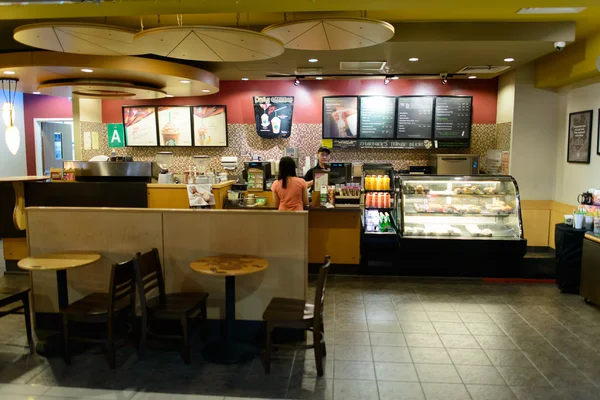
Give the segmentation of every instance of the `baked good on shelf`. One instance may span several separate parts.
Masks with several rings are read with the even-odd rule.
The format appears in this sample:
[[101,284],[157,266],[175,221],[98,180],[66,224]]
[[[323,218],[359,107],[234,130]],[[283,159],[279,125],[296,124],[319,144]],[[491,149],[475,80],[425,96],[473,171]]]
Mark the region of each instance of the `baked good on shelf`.
[[457,207],[451,204],[447,204],[442,207],[444,213],[453,214],[455,214],[459,212]]
[[414,206],[416,212],[419,213],[425,213],[429,211],[429,208],[427,204],[425,204],[415,203]]
[[493,236],[493,234],[492,230],[491,230],[487,228],[481,231],[481,235],[484,236],[489,237]]
[[480,214],[481,212],[481,207],[473,205],[469,205],[466,209],[466,212],[470,214]]
[[464,192],[463,188],[459,187],[460,188],[456,188],[452,191],[456,194],[463,194]]

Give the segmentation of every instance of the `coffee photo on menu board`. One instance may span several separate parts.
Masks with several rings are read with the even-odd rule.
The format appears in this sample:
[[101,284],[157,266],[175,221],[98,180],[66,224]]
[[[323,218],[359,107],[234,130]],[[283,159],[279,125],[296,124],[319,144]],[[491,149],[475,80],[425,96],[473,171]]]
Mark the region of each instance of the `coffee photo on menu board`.
[[138,106],[134,107],[122,107],[123,123],[125,130],[125,142],[126,146],[158,146],[158,136],[156,116],[156,108],[152,106]]
[[350,97],[323,97],[323,129],[322,138],[347,139],[357,139],[358,135],[358,96]]
[[192,135],[190,106],[158,106],[158,113],[159,141],[159,146],[192,146]]
[[201,147],[227,147],[227,130],[226,107],[222,105],[214,106],[197,106],[193,107],[193,120],[194,142],[194,146]]

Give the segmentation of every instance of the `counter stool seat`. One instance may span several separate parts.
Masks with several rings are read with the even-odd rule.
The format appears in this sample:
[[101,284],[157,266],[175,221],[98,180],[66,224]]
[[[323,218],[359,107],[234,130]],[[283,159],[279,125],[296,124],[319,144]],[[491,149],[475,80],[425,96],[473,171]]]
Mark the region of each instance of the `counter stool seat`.
[[206,293],[183,292],[185,293],[173,293],[165,295],[165,304],[161,306],[160,299],[158,296],[148,300],[147,307],[149,313],[155,318],[163,320],[180,320],[182,316],[192,317],[199,312],[206,303],[207,296],[209,295]]

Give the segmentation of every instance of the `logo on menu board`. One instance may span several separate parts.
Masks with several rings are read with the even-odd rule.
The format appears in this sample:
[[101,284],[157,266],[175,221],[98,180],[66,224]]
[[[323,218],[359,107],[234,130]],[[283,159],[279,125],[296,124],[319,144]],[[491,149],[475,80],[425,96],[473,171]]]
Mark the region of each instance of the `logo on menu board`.
[[291,133],[294,96],[254,96],[253,99],[256,124],[257,128],[257,132],[261,137],[270,139],[281,138],[288,138]]

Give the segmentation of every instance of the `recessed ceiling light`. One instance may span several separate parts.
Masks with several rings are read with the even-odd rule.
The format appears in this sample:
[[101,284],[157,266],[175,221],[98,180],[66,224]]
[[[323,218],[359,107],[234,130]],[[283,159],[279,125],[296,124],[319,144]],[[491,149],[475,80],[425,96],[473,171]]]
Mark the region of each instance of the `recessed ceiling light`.
[[314,58],[310,58],[308,61],[311,63],[315,63],[318,62],[318,59]]
[[93,71],[93,69],[83,68],[85,69],[81,69],[82,72],[87,73],[92,73]]
[[202,89],[201,91],[205,93],[209,93],[211,91],[208,89]]
[[42,93],[38,91],[34,91],[35,92],[31,92],[33,93],[31,94],[38,95]]
[[166,97],[170,97],[168,98],[173,97],[175,96],[171,94],[167,94]]
[[415,57],[413,57],[409,58],[410,63],[411,62],[414,62],[419,61],[419,58]]
[[471,76],[469,76],[468,79],[475,79],[478,77],[473,75]]
[[504,58],[504,61],[507,62],[511,62],[515,61],[515,59],[511,57],[507,57],[509,58]]
[[188,84],[191,82],[188,80],[180,80],[180,83]]
[[15,71],[4,71],[4,74],[7,75],[14,75],[15,73]]
[[243,81],[247,81],[250,79],[248,78],[244,77],[240,79]]
[[321,80],[324,78],[322,77],[315,77],[316,80]]
[[575,14],[583,11],[588,7],[544,7],[542,8],[521,8],[516,14]]

